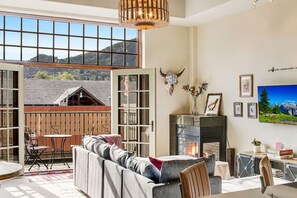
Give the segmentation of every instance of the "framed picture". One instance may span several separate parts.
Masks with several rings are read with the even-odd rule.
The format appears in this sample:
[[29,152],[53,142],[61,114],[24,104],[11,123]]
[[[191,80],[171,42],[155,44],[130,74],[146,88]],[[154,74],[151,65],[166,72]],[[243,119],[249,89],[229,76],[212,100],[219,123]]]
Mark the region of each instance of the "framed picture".
[[247,103],[247,108],[248,108],[247,110],[248,114],[248,118],[252,118],[256,119],[258,115],[257,110],[257,103]]
[[235,102],[233,103],[234,117],[242,117],[243,115],[243,103],[241,102]]
[[239,76],[240,92],[240,97],[253,97],[253,76],[252,74],[249,74],[245,75],[241,75]]
[[213,115],[217,116],[218,115],[221,101],[222,95],[221,93],[209,93],[207,96],[207,100],[205,110],[205,115]]

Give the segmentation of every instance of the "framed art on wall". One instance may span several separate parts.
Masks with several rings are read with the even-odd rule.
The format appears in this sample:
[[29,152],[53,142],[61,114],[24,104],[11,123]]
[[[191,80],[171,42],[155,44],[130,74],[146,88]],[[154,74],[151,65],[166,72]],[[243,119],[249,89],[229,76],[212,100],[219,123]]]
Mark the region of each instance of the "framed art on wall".
[[207,100],[205,110],[205,115],[213,115],[217,116],[218,115],[221,101],[222,95],[221,93],[209,93],[207,96]]
[[252,118],[256,119],[257,117],[257,103],[247,103],[247,108],[248,108],[247,110],[248,114],[248,118]]
[[249,74],[245,75],[240,75],[239,77],[240,93],[240,97],[253,97],[253,76],[252,74]]
[[233,105],[234,117],[242,117],[243,116],[243,112],[242,114],[243,110],[243,103],[241,102],[234,102]]

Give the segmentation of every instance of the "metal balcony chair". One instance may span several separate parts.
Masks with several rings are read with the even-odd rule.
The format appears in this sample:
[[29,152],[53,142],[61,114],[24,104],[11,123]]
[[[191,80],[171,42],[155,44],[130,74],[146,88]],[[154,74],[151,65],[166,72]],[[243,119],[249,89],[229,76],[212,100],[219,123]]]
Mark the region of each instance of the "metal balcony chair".
[[31,158],[33,161],[31,165],[28,170],[29,172],[35,163],[36,164],[40,167],[40,163],[43,164],[48,170],[48,166],[41,160],[41,155],[45,150],[49,148],[48,146],[42,146],[38,145],[38,141],[37,136],[34,136],[33,138],[32,134],[31,134],[27,132],[24,133],[25,147],[25,157],[26,155],[25,165]]
[[206,164],[204,161],[193,165],[187,168],[180,173],[180,177],[181,185],[180,185],[182,197],[185,198],[195,198],[210,195],[211,191],[209,177],[207,170]]

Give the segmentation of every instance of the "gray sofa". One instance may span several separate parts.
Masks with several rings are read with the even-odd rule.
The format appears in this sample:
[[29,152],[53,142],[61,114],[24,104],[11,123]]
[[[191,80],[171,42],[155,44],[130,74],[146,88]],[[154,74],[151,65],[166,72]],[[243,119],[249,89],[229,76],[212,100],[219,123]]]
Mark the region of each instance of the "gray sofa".
[[[174,198],[172,197],[180,198],[181,196],[179,185],[179,179],[177,177],[179,173],[175,173],[175,176],[171,175],[162,181],[169,180],[165,182],[154,182],[153,180],[122,166],[117,162],[101,157],[104,154],[94,152],[94,147],[92,146],[87,148],[77,147],[73,147],[73,163],[74,185],[79,189],[88,195],[93,198],[168,198]],[[213,194],[221,193],[221,177],[214,176],[210,176],[211,190]],[[214,167],[214,161],[206,166],[210,166]],[[172,170],[168,170],[169,173],[172,174]],[[165,169],[162,164],[162,169]],[[132,159],[134,157],[128,156]],[[150,171],[152,170],[150,166]]]

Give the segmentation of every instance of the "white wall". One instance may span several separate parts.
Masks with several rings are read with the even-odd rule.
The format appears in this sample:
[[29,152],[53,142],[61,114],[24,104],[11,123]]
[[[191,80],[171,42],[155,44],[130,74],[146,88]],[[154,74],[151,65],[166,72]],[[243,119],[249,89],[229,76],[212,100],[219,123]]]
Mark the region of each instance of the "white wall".
[[[297,70],[282,71],[273,73],[266,71],[273,66],[277,68],[292,67],[297,67],[297,2],[296,0],[279,0],[274,2],[240,14],[225,18],[215,22],[198,27],[197,36],[197,42],[198,50],[197,54],[198,66],[198,70],[196,74],[200,80],[209,82],[209,87],[208,92],[219,92],[223,93],[222,109],[223,113],[228,116],[228,135],[231,146],[236,148],[237,151],[251,150],[251,141],[256,138],[262,141],[265,145],[270,147],[274,146],[276,141],[283,141],[286,147],[290,147],[297,151],[297,126],[259,123],[258,119],[253,119],[247,118],[247,102],[257,102],[257,86],[271,84],[297,84]],[[250,98],[239,98],[239,74],[254,74],[254,97]],[[244,116],[240,118],[233,116],[233,102],[243,102]]]
[[[169,115],[175,113],[188,113],[189,108],[188,103],[189,99],[187,95],[181,88],[182,84],[188,83],[189,75],[189,68],[188,70],[189,62],[189,28],[173,26],[168,26],[168,27],[146,31],[144,39],[145,44],[144,55],[145,62],[143,64],[145,68],[156,68],[156,141],[156,156],[169,155]],[[165,90],[164,80],[159,73],[160,67],[164,73],[171,72],[179,73],[183,68],[187,68],[179,78],[179,82],[176,86],[172,96]]]

